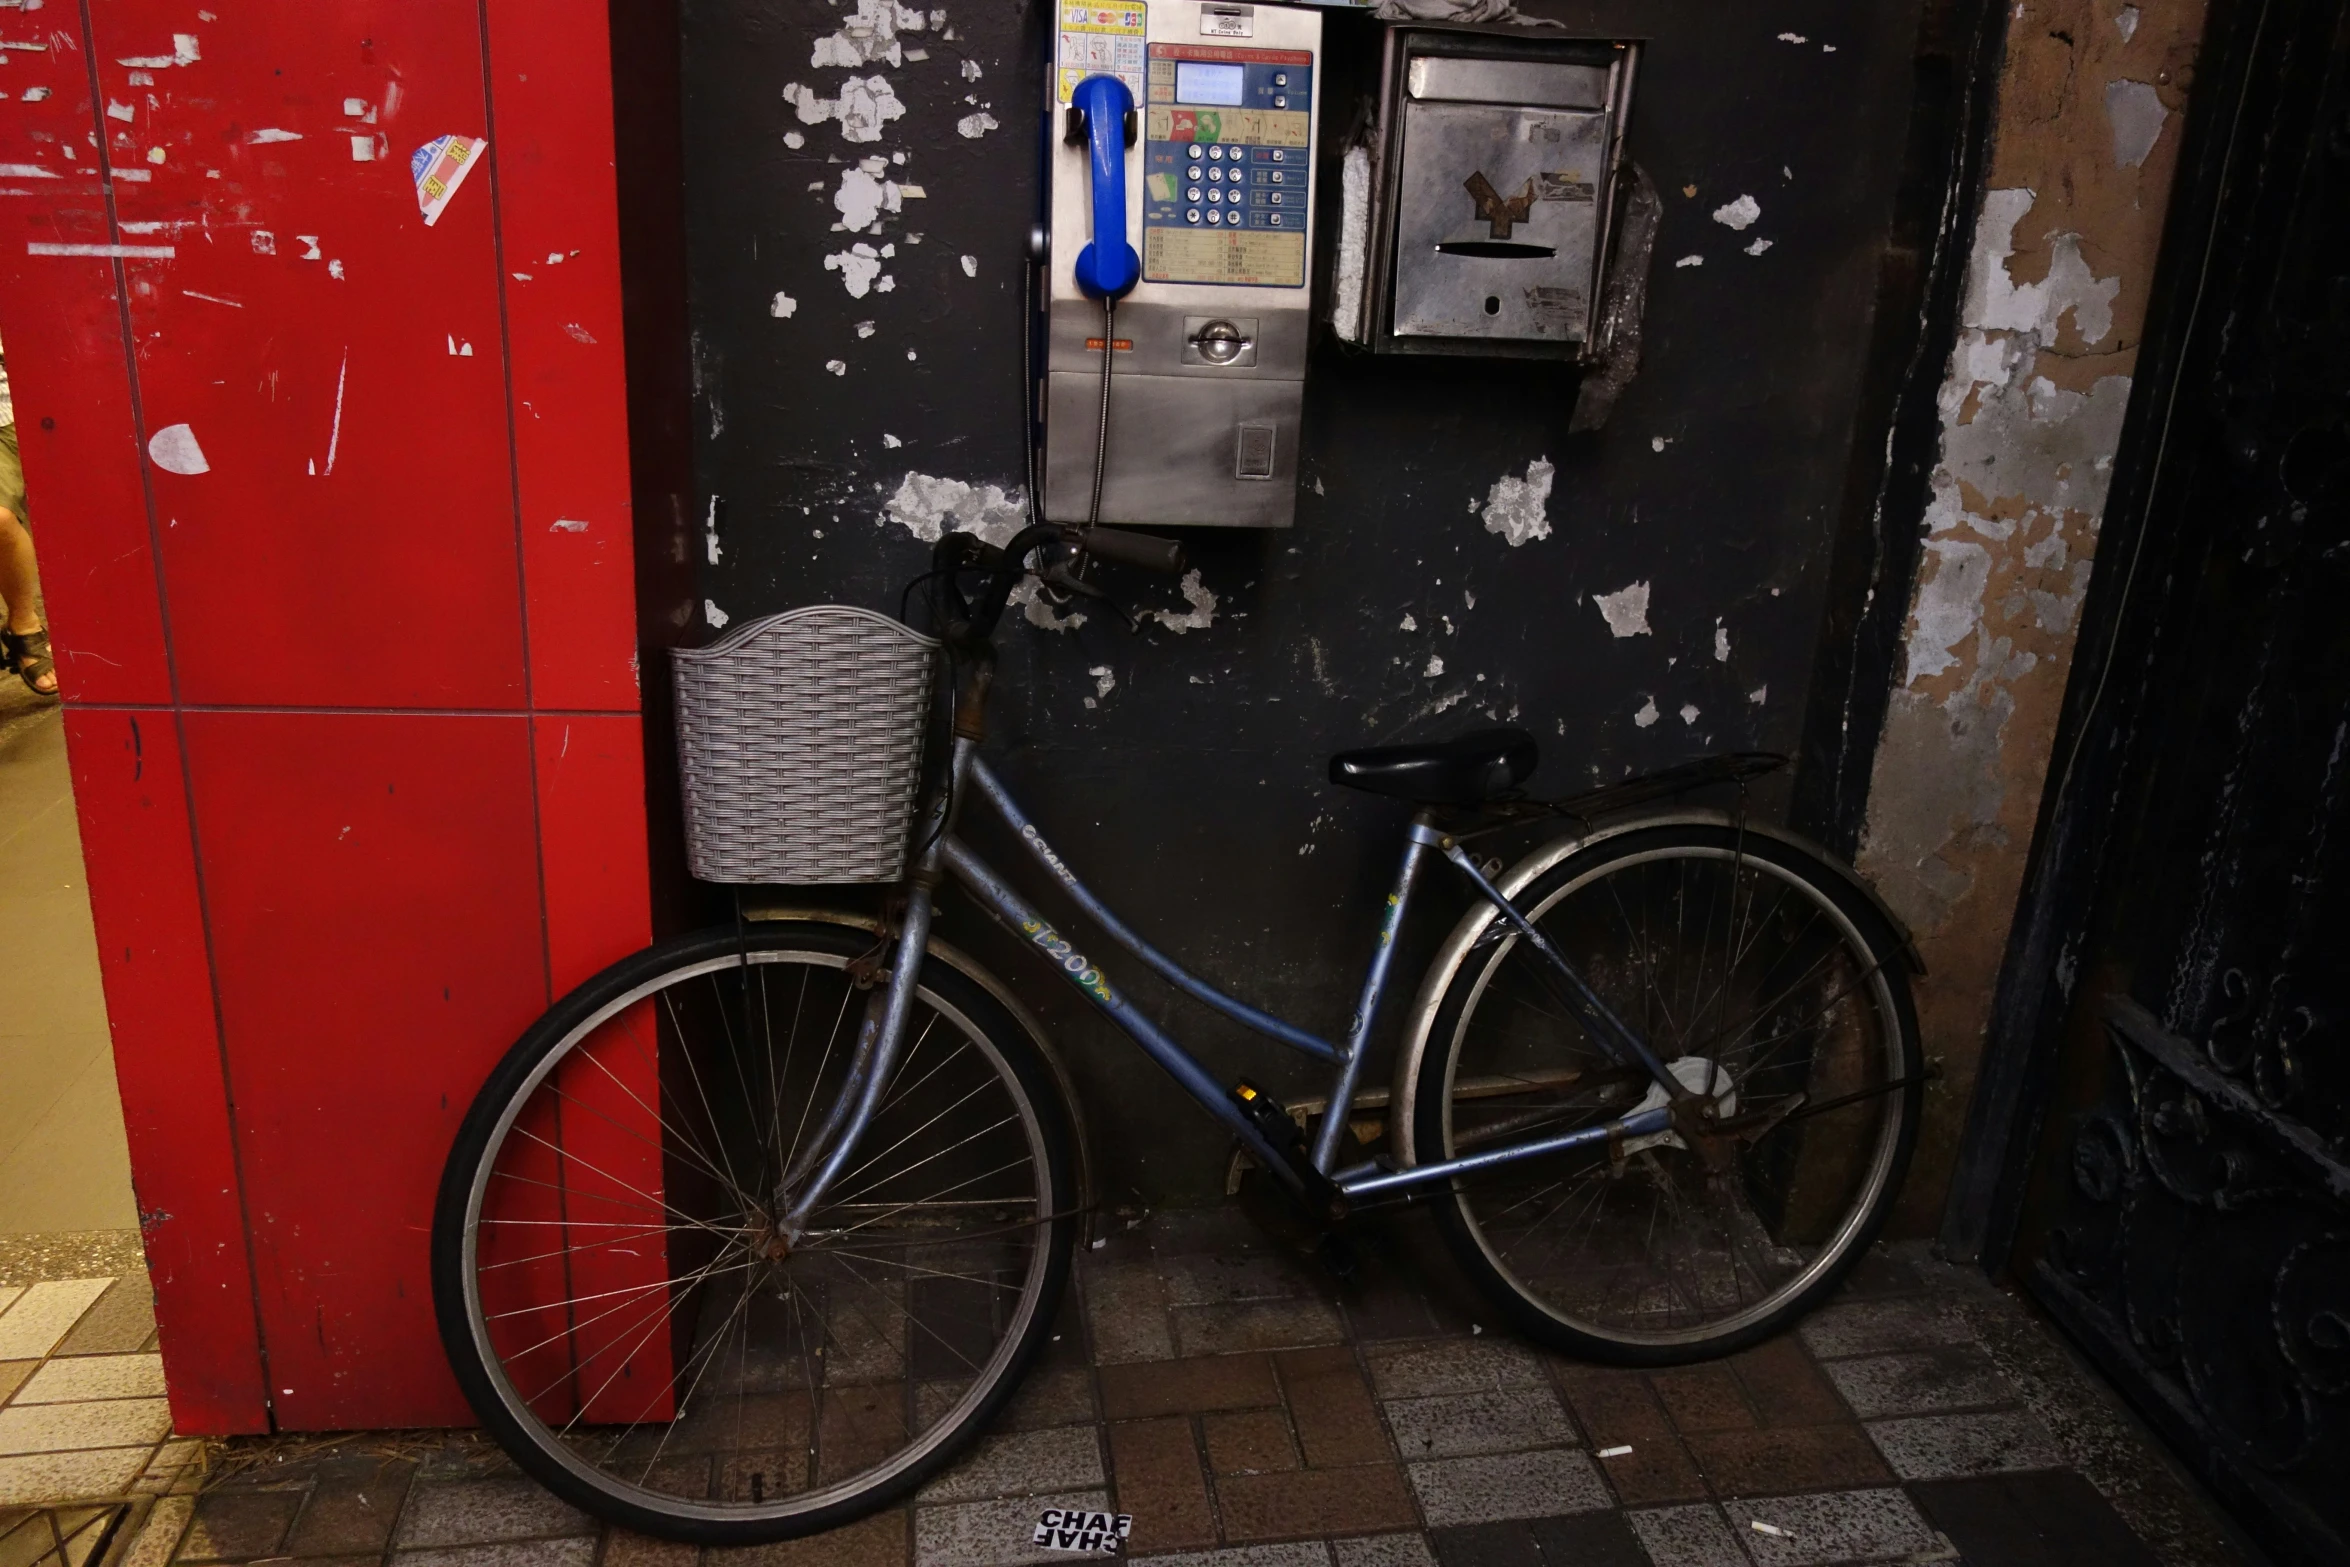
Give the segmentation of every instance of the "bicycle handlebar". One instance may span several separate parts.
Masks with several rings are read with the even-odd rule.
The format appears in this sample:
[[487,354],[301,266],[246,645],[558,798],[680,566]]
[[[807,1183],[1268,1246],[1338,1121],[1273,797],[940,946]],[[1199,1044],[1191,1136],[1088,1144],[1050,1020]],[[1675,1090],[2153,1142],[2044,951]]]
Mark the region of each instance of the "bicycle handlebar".
[[[1176,541],[1101,527],[1079,528],[1046,524],[1025,528],[999,549],[963,532],[946,533],[934,547],[932,569],[939,583],[944,612],[938,630],[948,642],[969,650],[989,641],[1014,589],[1028,570],[1028,559],[1042,544],[1065,544],[1105,560],[1171,575],[1180,575],[1188,564],[1183,546]],[[957,574],[974,568],[988,573],[976,593],[966,597]]]
[[1170,575],[1182,575],[1188,563],[1183,545],[1177,541],[1097,526],[1082,530],[1069,530],[1069,540],[1098,558]]

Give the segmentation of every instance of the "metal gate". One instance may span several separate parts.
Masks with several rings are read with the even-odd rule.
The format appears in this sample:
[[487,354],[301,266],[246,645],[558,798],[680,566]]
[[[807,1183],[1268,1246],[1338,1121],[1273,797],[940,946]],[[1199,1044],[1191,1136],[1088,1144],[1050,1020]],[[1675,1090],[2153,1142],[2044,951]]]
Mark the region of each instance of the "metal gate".
[[[2203,57],[2162,294],[2115,494],[2128,501],[2104,541],[2034,865],[1993,1028],[2002,1074],[1976,1115],[1977,1170],[2011,1110],[2004,1202],[1988,1201],[1989,1253],[2012,1224],[2011,1270],[2106,1369],[2281,1560],[2350,1561],[2350,1003],[2350,23],[2341,0],[2243,0],[2217,9]],[[1970,1196],[1963,1181],[1951,1225],[1963,1233]]]

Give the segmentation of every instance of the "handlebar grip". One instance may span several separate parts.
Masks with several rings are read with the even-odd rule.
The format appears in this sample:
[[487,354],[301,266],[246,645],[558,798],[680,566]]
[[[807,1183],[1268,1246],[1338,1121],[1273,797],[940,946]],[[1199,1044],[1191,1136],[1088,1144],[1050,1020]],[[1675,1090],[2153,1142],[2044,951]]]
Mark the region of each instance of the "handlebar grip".
[[1181,575],[1187,568],[1187,558],[1183,545],[1178,541],[1098,526],[1080,530],[1072,530],[1071,539],[1097,558],[1171,575]]

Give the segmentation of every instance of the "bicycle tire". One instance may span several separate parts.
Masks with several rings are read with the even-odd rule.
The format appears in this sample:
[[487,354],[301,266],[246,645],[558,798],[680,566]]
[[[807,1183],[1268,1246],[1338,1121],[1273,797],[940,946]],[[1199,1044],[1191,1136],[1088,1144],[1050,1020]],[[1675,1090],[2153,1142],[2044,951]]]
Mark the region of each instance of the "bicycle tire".
[[[850,967],[877,954],[868,931],[815,921],[714,929],[658,944],[620,961],[560,999],[497,1065],[472,1104],[449,1154],[433,1223],[434,1296],[441,1335],[460,1388],[501,1448],[542,1485],[597,1517],[653,1536],[705,1545],[757,1544],[819,1532],[863,1517],[908,1495],[961,1455],[1011,1395],[1051,1330],[1069,1272],[1077,1206],[1069,1119],[1057,1078],[1025,1030],[983,987],[932,956],[923,964],[909,1046],[859,1154],[793,1249],[779,1257],[754,1200],[760,1174],[737,1180],[732,1149],[789,1167],[813,1109],[826,1103],[834,1046],[874,971]],[[755,1063],[752,1020],[764,1022],[771,1079],[745,1081],[738,1101],[707,1094],[715,1016],[736,1071]],[[940,1100],[1013,1117],[931,1152]],[[802,1020],[841,1000],[825,1050],[812,1071],[799,1051]],[[788,1048],[775,1057],[778,976],[799,978]],[[688,1208],[737,1206],[734,1240]],[[733,1288],[712,1278],[741,1272],[740,1298],[712,1337],[709,1324]],[[528,1293],[530,1279],[560,1277],[564,1300]],[[526,1396],[519,1368],[557,1364]],[[902,1428],[903,1444],[843,1475]],[[632,1277],[600,1295],[588,1287],[616,1269]],[[983,1174],[978,1191],[962,1169],[1013,1153]],[[781,1131],[807,1084],[790,1151]],[[910,1198],[920,1181],[965,1197]],[[594,1326],[619,1310],[642,1313],[619,1327]],[[513,1342],[556,1323],[556,1339]]]
[[[1679,1060],[1693,1090],[1714,1093],[1730,1124],[1755,1123],[1755,1139],[1713,1169],[1678,1135],[1534,1158],[1450,1183],[1435,1199],[1439,1227],[1463,1270],[1521,1334],[1562,1352],[1603,1363],[1653,1367],[1711,1358],[1772,1338],[1818,1304],[1862,1257],[1895,1201],[1914,1146],[1922,1103],[1921,1056],[1902,939],[1870,899],[1840,870],[1793,843],[1727,825],[1678,822],[1616,834],[1534,876],[1513,900],[1672,1067]],[[1621,1069],[1541,987],[1540,958],[1497,918],[1449,977],[1435,1009],[1416,1079],[1412,1144],[1424,1161],[1520,1132],[1553,1133],[1620,1117],[1654,1094],[1646,1073]],[[1689,886],[1692,866],[1716,885],[1700,939],[1710,939],[1718,913],[1725,938],[1719,984],[1709,993],[1705,952],[1659,959],[1661,912],[1671,907],[1681,949],[1698,901]],[[1807,967],[1758,972],[1750,956],[1759,950],[1775,965],[1816,953],[1822,978]],[[1732,1023],[1734,993],[1768,1003],[1754,1019]],[[1797,1027],[1783,1009],[1822,995],[1814,1022]],[[1533,1232],[1566,1214],[1541,1251]],[[1746,913],[1756,928],[1737,926],[1742,885]],[[1620,930],[1616,948],[1597,937]]]

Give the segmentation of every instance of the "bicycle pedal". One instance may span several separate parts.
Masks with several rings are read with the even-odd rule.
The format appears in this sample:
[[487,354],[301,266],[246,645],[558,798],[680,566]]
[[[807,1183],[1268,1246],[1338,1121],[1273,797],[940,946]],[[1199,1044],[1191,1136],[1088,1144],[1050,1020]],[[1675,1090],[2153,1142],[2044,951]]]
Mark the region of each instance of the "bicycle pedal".
[[1330,1178],[1313,1165],[1302,1128],[1277,1101],[1250,1082],[1242,1079],[1233,1086],[1233,1099],[1281,1158],[1294,1190],[1292,1194],[1316,1224],[1336,1223],[1347,1217],[1351,1205]]

